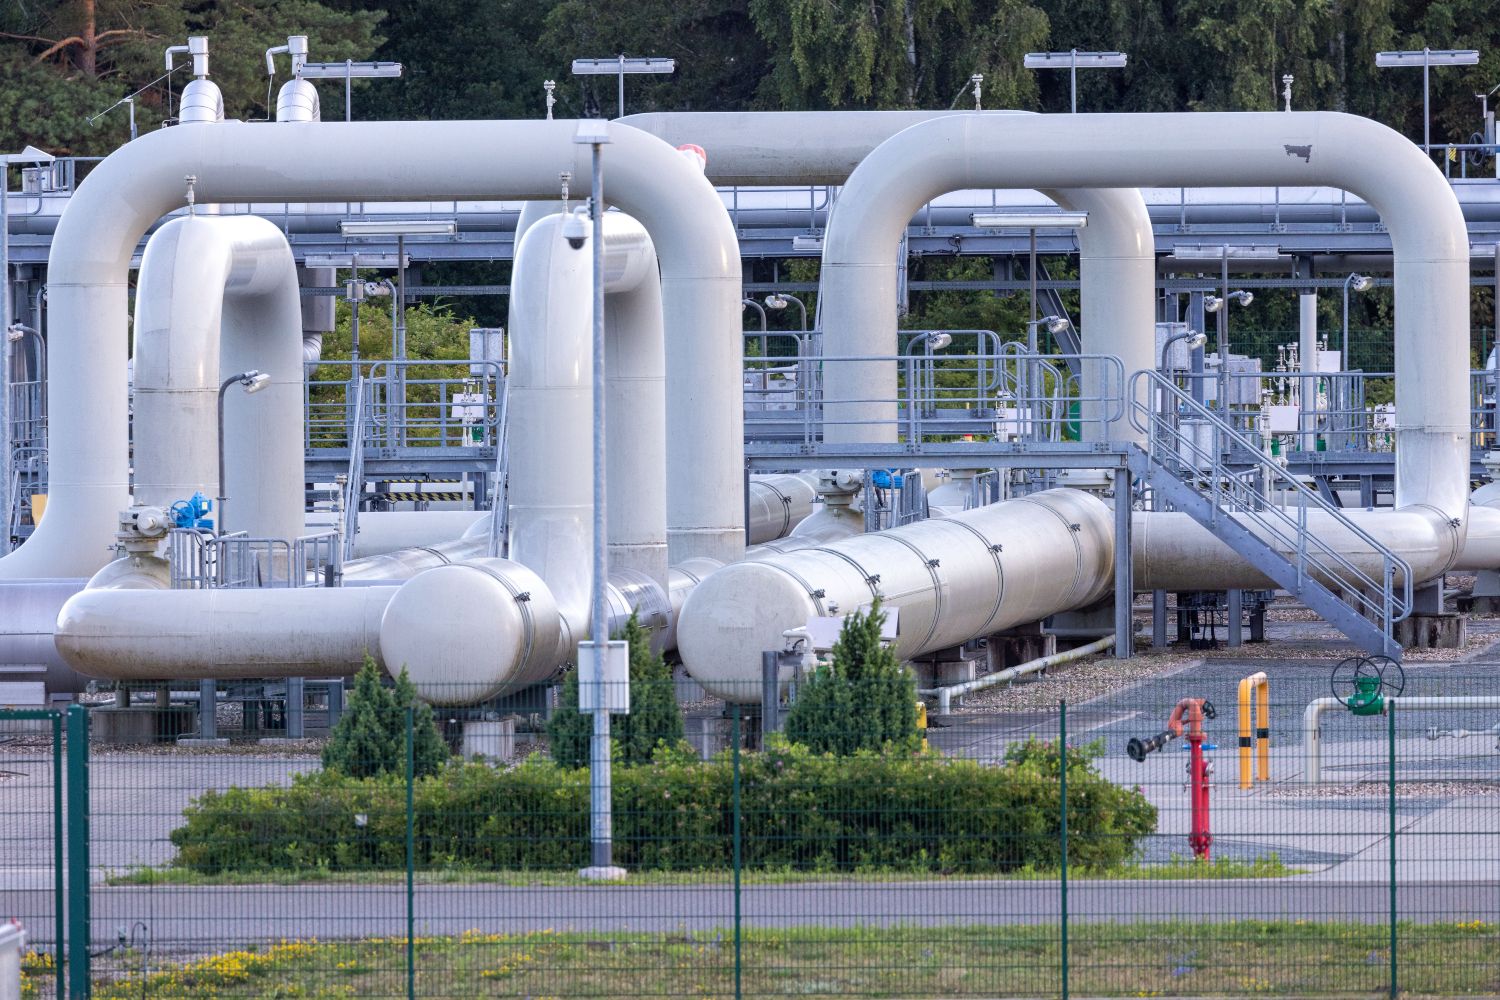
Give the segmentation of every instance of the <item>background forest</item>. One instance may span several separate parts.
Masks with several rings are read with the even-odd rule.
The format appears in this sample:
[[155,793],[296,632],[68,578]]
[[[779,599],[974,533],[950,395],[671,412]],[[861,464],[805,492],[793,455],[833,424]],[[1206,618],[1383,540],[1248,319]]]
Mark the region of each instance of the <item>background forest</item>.
[[[171,96],[191,77],[185,64],[163,81],[162,50],[195,34],[210,35],[212,76],[222,86],[230,118],[264,119],[279,79],[267,79],[263,51],[293,33],[307,34],[313,60],[386,59],[404,63],[403,79],[355,83],[352,112],[357,119],[526,118],[544,114],[543,79],[556,80],[559,116],[614,115],[614,77],[572,77],[570,59],[624,53],[675,57],[678,69],[672,77],[630,77],[627,110],[766,110],[972,107],[968,78],[982,72],[985,107],[1064,111],[1068,105],[1067,73],[1023,70],[1020,57],[1031,50],[1118,49],[1130,53],[1128,69],[1079,73],[1079,107],[1090,111],[1271,110],[1281,107],[1282,74],[1294,75],[1293,108],[1343,110],[1381,120],[1409,136],[1421,137],[1421,73],[1375,69],[1374,53],[1391,48],[1478,48],[1481,64],[1432,73],[1433,142],[1468,141],[1480,124],[1477,95],[1500,85],[1500,22],[1489,0],[733,0],[0,0],[0,150],[34,144],[58,154],[105,155],[129,137],[126,108],[99,114],[138,89],[137,124],[142,132],[160,127],[170,114]],[[915,295],[906,325],[1004,328],[1023,318],[1014,300],[978,292]],[[1281,331],[1295,326],[1293,295],[1265,295],[1235,320],[1244,330]],[[914,259],[913,278],[985,277],[991,262],[972,258]],[[1354,327],[1383,327],[1389,316],[1389,295],[1377,291],[1355,302]],[[483,323],[504,323],[503,299],[449,303]],[[1488,335],[1490,292],[1475,294],[1476,351]],[[448,281],[482,280],[474,265],[449,265]],[[341,104],[332,84],[325,86],[324,109],[334,118]],[[1335,322],[1333,296],[1324,296],[1325,323]],[[1072,265],[1061,259],[1048,264],[1062,277]],[[815,277],[815,265],[803,264],[803,280]]]

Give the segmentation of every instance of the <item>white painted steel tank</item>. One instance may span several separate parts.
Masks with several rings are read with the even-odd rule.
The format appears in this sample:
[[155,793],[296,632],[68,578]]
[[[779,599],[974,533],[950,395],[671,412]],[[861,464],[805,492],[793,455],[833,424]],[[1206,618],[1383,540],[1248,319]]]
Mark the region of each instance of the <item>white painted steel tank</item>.
[[677,626],[678,649],[690,674],[712,694],[735,702],[759,701],[762,651],[783,648],[783,631],[805,624],[810,617],[849,613],[880,597],[885,607],[899,609],[896,655],[908,658],[1099,600],[1111,587],[1113,551],[1112,513],[1103,501],[1077,490],[1053,490],[948,517],[726,567],[703,581],[687,599]]

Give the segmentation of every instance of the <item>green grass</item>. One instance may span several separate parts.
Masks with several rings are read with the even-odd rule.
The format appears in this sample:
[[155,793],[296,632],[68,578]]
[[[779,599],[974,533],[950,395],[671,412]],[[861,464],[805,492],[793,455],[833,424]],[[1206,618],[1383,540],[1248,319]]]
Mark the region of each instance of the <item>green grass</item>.
[[[1076,996],[1384,996],[1388,972],[1388,928],[1378,924],[1243,921],[1072,925],[1070,990]],[[1059,937],[1054,926],[971,926],[810,928],[747,931],[742,942],[742,989],[745,996],[1056,996],[1061,991]],[[735,948],[730,932],[719,930],[688,934],[534,932],[510,935],[470,931],[459,937],[423,937],[416,941],[416,991],[418,996],[734,996]],[[234,997],[392,997],[405,995],[405,940],[388,938],[343,942],[291,941],[163,965],[158,957],[147,975],[135,971],[141,956],[129,954],[96,961],[95,1000],[123,1000],[142,996],[200,1000]],[[1400,926],[1400,979],[1403,996],[1495,995],[1500,989],[1500,968],[1494,959],[1500,936],[1497,925],[1476,922]]]
[[[182,867],[146,867],[108,875],[107,885],[193,885],[392,884],[405,882],[404,870],[355,871],[326,869],[298,870],[244,870],[203,871]],[[1282,878],[1305,873],[1306,869],[1288,867],[1274,854],[1248,861],[1218,859],[1208,862],[1176,857],[1163,864],[1124,864],[1102,869],[1070,869],[1069,880],[1156,880]],[[852,872],[780,869],[742,871],[741,883],[768,885],[840,882],[953,882],[1053,880],[1060,876],[1060,871],[1025,868],[992,876],[870,869]],[[480,884],[504,886],[597,886],[602,883],[581,879],[575,872],[566,870],[504,871],[452,868],[416,871],[414,880],[420,884]],[[625,884],[646,886],[667,885],[731,885],[732,872],[717,870],[642,870],[631,872]]]

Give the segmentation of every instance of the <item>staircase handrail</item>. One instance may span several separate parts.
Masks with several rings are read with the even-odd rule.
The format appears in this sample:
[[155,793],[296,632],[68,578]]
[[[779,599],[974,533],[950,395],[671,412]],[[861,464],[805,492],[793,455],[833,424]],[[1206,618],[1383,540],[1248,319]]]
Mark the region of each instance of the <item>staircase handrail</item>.
[[[1306,486],[1222,418],[1155,370],[1141,370],[1131,376],[1130,419],[1133,426],[1145,435],[1154,460],[1175,473],[1186,467],[1194,480],[1208,479],[1215,508],[1247,515],[1295,552],[1299,579],[1310,570],[1337,582],[1364,609],[1379,613],[1386,627],[1408,616],[1412,604],[1413,582],[1409,563],[1346,516],[1343,511]],[[1320,510],[1382,558],[1382,580],[1376,580],[1308,529],[1307,510]],[[1279,491],[1293,493],[1299,500],[1295,517],[1282,506],[1245,487],[1240,473],[1224,465],[1222,442],[1239,451],[1242,463],[1258,468]],[[1189,417],[1213,429],[1215,446],[1209,451],[1179,429],[1181,416]],[[1364,592],[1376,591],[1382,595],[1378,604]],[[1162,449],[1170,449],[1170,459],[1159,454]]]

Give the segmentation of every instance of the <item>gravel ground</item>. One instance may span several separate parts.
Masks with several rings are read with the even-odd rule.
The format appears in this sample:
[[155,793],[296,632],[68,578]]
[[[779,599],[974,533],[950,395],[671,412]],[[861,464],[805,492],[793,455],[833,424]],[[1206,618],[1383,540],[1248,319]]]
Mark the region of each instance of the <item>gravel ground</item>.
[[[1389,786],[1385,782],[1368,781],[1348,783],[1325,783],[1314,786],[1299,784],[1281,784],[1260,791],[1257,797],[1275,799],[1365,798],[1384,800],[1390,796]],[[1396,797],[1444,799],[1500,796],[1500,782],[1482,781],[1412,781],[1403,779],[1397,783]]]
[[1050,668],[1042,673],[965,695],[963,705],[954,707],[954,714],[967,715],[1055,708],[1060,699],[1066,699],[1072,705],[1126,689],[1149,679],[1181,671],[1203,663],[1197,651],[1189,654],[1168,650],[1146,650],[1137,653],[1131,660],[1117,661],[1109,653],[1091,657]]

